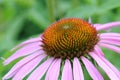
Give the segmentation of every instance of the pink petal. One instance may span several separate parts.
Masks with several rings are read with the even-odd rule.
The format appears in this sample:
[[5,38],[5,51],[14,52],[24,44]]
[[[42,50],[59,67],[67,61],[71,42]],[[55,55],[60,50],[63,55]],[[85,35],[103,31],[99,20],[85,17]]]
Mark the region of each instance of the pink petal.
[[93,24],[93,25],[95,28],[101,26],[103,24]]
[[10,62],[20,57],[28,55],[38,50],[40,50],[40,46],[38,45],[41,43],[37,42],[36,43],[32,43],[28,45],[25,46],[17,51],[11,56],[6,60],[5,59],[5,63],[4,61],[5,65],[9,64]]
[[89,74],[92,78],[94,80],[104,80],[102,76],[92,63],[86,58],[82,56],[81,59],[83,62]]
[[28,78],[27,80],[40,80],[45,73],[48,69],[52,62],[53,62],[54,58],[51,58],[47,60],[41,64],[38,68],[33,71],[33,73],[31,73],[31,74]]
[[78,59],[79,58],[74,58],[73,65],[73,70],[74,80],[84,80],[84,77],[81,65]]
[[102,37],[120,37],[120,34],[118,33],[103,33],[99,35]]
[[[112,70],[115,71],[115,72],[118,76],[120,79],[120,72],[108,61],[104,58],[104,56],[99,55],[100,58],[110,67],[111,67]],[[95,49],[94,52],[97,54],[101,53],[99,54],[105,54],[101,51],[103,50],[99,50]],[[99,48],[99,47],[98,46],[98,48]]]
[[104,56],[104,52],[103,54],[102,51],[97,44],[96,46],[95,44],[94,51],[95,53],[96,51],[97,55],[102,56]]
[[55,59],[53,63],[51,65],[47,72],[45,80],[58,80],[58,79],[60,68],[61,59]]
[[[114,71],[119,78],[120,78],[120,73],[111,63],[102,56],[99,56],[110,68]],[[101,50],[100,52],[98,51],[94,53],[98,54],[99,53],[103,53]]]
[[120,37],[116,37],[112,36],[108,37],[110,36],[101,36],[99,37],[103,40],[109,40],[120,41]]
[[42,54],[44,55],[41,55],[36,58],[35,58],[31,61],[24,65],[16,74],[13,78],[12,80],[21,80],[34,69],[40,62],[46,55]]
[[62,74],[62,79],[60,80],[73,80],[72,70],[70,61],[67,59],[66,58],[65,62]]
[[113,22],[105,24],[104,24],[98,27],[96,27],[97,31],[108,29],[109,29],[116,26],[120,26],[120,22]]
[[[109,76],[110,80],[120,80],[120,79],[115,71],[114,72],[112,68],[111,70],[112,65],[111,68],[109,64],[108,66],[108,62],[107,64],[103,59],[102,60],[100,56],[96,55],[96,54],[91,52],[89,55],[96,61],[101,68],[105,71],[108,76]],[[104,57],[103,56],[103,58],[104,58]]]
[[36,37],[38,38],[32,38],[23,42],[17,46],[10,50],[12,51],[17,49],[28,44],[36,42],[41,42],[42,38],[41,40],[41,37]]
[[35,53],[34,53],[24,58],[13,66],[11,70],[2,78],[4,79],[2,80],[7,79],[11,77],[17,73],[15,72],[18,72],[20,68],[30,61],[34,59],[36,57],[40,55],[40,51]]
[[101,57],[102,60],[114,71],[119,78],[120,80],[120,72],[108,61],[103,57]]
[[105,48],[107,48],[114,51],[118,53],[120,53],[120,48],[112,45],[101,43],[97,44]]
[[120,41],[110,40],[100,40],[99,43],[101,44],[102,43],[109,44],[113,45],[120,46]]

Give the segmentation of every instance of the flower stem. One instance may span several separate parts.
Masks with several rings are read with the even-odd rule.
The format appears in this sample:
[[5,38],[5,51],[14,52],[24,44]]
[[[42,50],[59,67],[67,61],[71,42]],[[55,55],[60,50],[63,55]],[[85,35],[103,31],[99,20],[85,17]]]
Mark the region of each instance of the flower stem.
[[50,21],[53,22],[55,21],[55,13],[54,9],[55,11],[54,6],[54,0],[47,0],[47,4],[49,15]]

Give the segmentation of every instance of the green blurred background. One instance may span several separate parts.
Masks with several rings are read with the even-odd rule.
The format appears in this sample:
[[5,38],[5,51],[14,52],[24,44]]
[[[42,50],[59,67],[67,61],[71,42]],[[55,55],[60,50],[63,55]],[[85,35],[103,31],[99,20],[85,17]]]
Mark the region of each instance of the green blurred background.
[[[88,17],[91,17],[92,18],[92,22],[95,23],[105,23],[115,21],[120,21],[120,1],[118,0],[0,0],[0,57],[4,57],[5,58],[9,57],[12,53],[8,51],[11,49],[11,48],[23,41],[29,38],[34,37],[42,33],[45,29],[47,27],[52,23],[62,18],[74,17],[86,19],[87,21]],[[120,71],[120,65],[119,61],[120,59],[120,55],[116,54],[116,53],[106,49],[103,49],[104,53],[105,51],[105,55]],[[7,66],[3,66],[2,62],[4,61],[0,59],[0,79],[11,67],[14,63]],[[116,32],[120,32],[120,27],[115,28],[111,29],[111,31]],[[106,79],[104,80],[109,80],[103,73]],[[90,80],[90,77],[89,79],[86,80]]]

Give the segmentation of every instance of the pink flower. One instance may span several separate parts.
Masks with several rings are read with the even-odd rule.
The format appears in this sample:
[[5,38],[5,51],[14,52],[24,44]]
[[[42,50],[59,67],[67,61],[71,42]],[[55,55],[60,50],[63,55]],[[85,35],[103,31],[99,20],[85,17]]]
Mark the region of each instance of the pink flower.
[[[2,80],[6,80],[7,79],[12,78],[12,80],[21,80],[27,76],[29,73],[27,80],[40,80],[45,74],[45,80],[58,80],[58,78],[61,78],[61,80],[84,80],[84,74],[82,69],[84,66],[93,80],[104,80],[104,78],[96,67],[91,59],[92,59],[100,66],[110,79],[111,80],[120,80],[120,72],[104,57],[104,53],[102,51],[100,47],[108,48],[109,49],[114,51],[118,53],[120,53],[120,48],[117,46],[120,46],[120,34],[118,33],[108,32],[106,33],[98,33],[97,36],[99,36],[99,41],[94,45],[94,49],[86,54],[82,55],[80,53],[79,57],[75,55],[74,54],[74,57],[67,58],[70,56],[66,57],[62,58],[60,56],[63,56],[60,54],[59,58],[58,56],[57,58],[56,55],[51,56],[52,54],[49,55],[42,45],[44,44],[43,37],[43,35],[38,36],[40,37],[30,39],[24,42],[12,49],[12,51],[15,50],[17,51],[14,54],[4,61],[5,66],[6,65],[18,58],[23,57],[19,62],[15,64],[9,72],[4,76]],[[94,24],[90,25],[92,26],[97,29],[96,30],[97,32],[101,30],[106,30],[111,28],[115,26],[120,26],[120,22],[110,22],[112,23],[100,24]],[[67,29],[70,27],[65,25],[64,24],[64,28]],[[56,23],[57,25],[59,21],[55,23],[54,22],[53,27]],[[77,22],[76,19],[72,18],[74,19],[72,20]],[[59,42],[55,44],[57,44],[62,45]],[[58,50],[58,48],[56,49],[55,47],[55,50]],[[58,24],[61,25],[61,23]],[[48,48],[51,49],[51,48],[52,47]],[[62,49],[63,48],[59,49],[62,50]],[[52,35],[54,36],[54,34]],[[54,37],[52,38],[54,39]],[[64,47],[63,45],[62,47]],[[65,47],[66,49],[66,46]]]

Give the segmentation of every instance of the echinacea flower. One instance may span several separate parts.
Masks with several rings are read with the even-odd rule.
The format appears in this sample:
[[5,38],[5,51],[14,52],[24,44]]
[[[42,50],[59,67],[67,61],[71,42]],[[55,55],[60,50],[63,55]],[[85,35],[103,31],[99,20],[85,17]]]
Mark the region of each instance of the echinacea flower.
[[[100,47],[108,48],[109,49],[114,51],[118,53],[120,53],[120,47],[119,49],[120,43],[120,34],[118,33],[109,32],[103,33],[98,33],[98,31],[103,30],[109,29],[115,26],[120,26],[120,22],[114,22],[103,24],[91,24],[91,23],[81,19],[77,18],[65,18],[67,19],[62,19],[52,24],[46,29],[44,33],[39,36],[40,37],[30,39],[24,42],[12,49],[12,51],[15,50],[17,51],[14,54],[4,61],[5,66],[14,60],[18,58],[23,57],[19,62],[15,64],[12,68],[3,78],[3,80],[8,80],[6,79],[12,78],[12,80],[23,80],[27,75],[27,80],[40,80],[44,76],[46,80],[85,80],[84,76],[83,67],[85,67],[88,72],[90,76],[93,80],[104,80],[104,78],[96,67],[97,66],[101,67],[105,73],[106,73],[110,80],[120,80],[120,72],[104,57],[104,53],[102,51]],[[94,64],[93,60],[95,61],[97,65]]]

